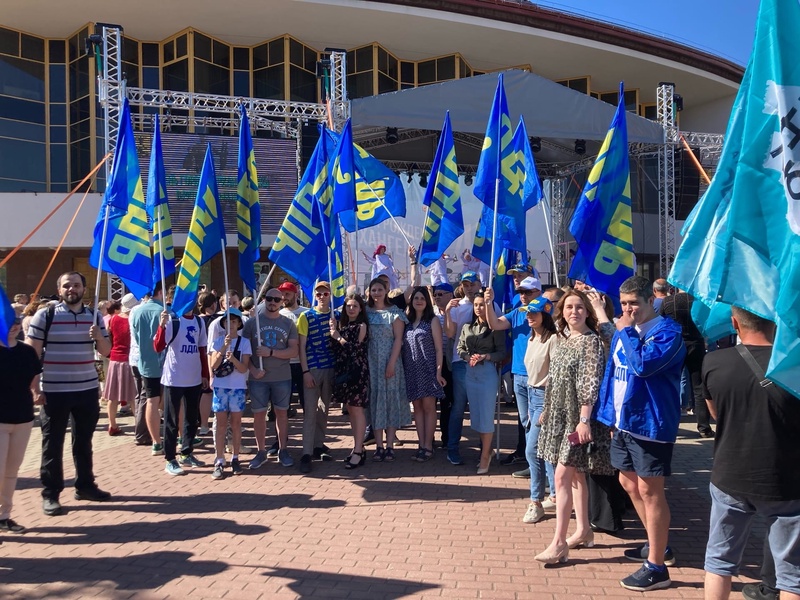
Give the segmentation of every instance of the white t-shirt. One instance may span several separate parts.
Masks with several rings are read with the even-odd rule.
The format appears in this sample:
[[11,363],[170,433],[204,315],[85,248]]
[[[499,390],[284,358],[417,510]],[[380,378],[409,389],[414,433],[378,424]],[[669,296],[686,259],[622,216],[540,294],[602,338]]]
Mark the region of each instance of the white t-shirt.
[[[213,377],[213,387],[225,389],[247,389],[248,371],[241,373],[235,369],[232,373],[225,377]],[[236,352],[237,359],[241,361],[244,356],[252,355],[251,345],[249,339],[242,337],[237,331],[237,339],[232,340],[228,350]],[[225,335],[223,335],[212,340],[209,346],[209,351],[220,352],[224,344]],[[236,346],[238,340],[238,350],[234,350]]]
[[190,387],[202,384],[202,361],[199,348],[207,346],[207,338],[205,326],[202,319],[193,317],[188,319],[181,316],[178,325],[179,329],[173,340],[173,319],[167,322],[165,336],[168,343],[161,380],[161,385],[177,387]]
[[[279,309],[280,314],[292,319],[296,326],[299,315],[310,309],[303,306],[299,306],[293,310],[286,308]],[[290,364],[299,364],[300,361],[299,356],[294,358],[290,359]]]
[[431,278],[431,285],[435,286],[442,284],[447,283],[447,259],[445,254],[430,265],[428,271]]

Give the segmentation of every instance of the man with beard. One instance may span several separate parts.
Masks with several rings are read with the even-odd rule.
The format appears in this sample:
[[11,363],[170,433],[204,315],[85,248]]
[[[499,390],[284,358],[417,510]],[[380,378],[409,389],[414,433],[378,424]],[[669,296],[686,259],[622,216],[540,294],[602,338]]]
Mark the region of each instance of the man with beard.
[[256,307],[257,315],[247,321],[241,335],[250,341],[253,353],[250,363],[248,387],[250,393],[254,430],[258,451],[249,465],[249,469],[257,469],[267,461],[266,439],[266,419],[269,406],[273,406],[279,446],[278,459],[282,466],[291,467],[295,463],[288,451],[288,411],[292,384],[291,380],[290,359],[298,356],[298,341],[297,328],[290,318],[279,313],[284,297],[279,289],[271,288],[265,293],[264,302]]
[[43,510],[47,516],[61,515],[63,510],[58,498],[64,487],[63,466],[63,446],[68,423],[72,417],[72,450],[76,473],[74,497],[79,500],[104,501],[112,497],[109,493],[98,488],[94,479],[92,459],[92,437],[99,418],[99,384],[94,362],[94,349],[104,356],[109,356],[111,346],[101,319],[82,303],[85,290],[85,276],[76,272],[67,272],[58,277],[58,290],[61,302],[53,307],[38,312],[31,320],[26,341],[40,355],[46,349],[41,380],[41,391],[35,391],[35,403],[41,405],[42,455],[40,474],[42,484]]

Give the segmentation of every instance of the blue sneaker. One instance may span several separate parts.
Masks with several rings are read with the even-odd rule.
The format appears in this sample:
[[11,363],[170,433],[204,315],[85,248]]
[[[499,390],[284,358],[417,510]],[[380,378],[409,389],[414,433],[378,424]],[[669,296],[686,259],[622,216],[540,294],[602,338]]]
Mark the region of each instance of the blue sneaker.
[[[636,548],[624,551],[625,558],[634,562],[642,562],[648,559],[649,553],[649,543],[646,543]],[[664,564],[667,566],[675,566],[676,560],[674,553],[671,547],[667,546],[664,555]]]
[[657,570],[651,567],[649,562],[645,561],[637,572],[620,581],[621,586],[626,589],[643,592],[653,590],[663,589],[669,587],[671,583],[668,570],[666,566],[661,570]]
[[181,455],[180,461],[180,465],[184,467],[201,467],[205,466],[205,463],[195,458],[193,454],[187,455]]
[[251,470],[257,469],[263,465],[267,460],[267,455],[266,451],[258,451],[249,464],[248,468]]
[[279,463],[284,467],[291,467],[295,464],[287,449],[283,449],[279,451],[278,456]]
[[185,473],[179,464],[177,460],[173,459],[174,460],[167,461],[165,468],[166,473],[172,476],[177,476],[182,475]]
[[456,465],[462,465],[463,461],[458,450],[448,450],[447,455],[448,460],[451,464]]

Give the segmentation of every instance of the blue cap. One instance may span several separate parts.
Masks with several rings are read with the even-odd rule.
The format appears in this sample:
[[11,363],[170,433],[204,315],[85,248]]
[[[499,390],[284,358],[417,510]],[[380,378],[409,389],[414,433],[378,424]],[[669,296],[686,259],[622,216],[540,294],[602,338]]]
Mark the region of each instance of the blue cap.
[[552,316],[554,306],[552,301],[544,297],[540,297],[536,298],[526,305],[517,309],[521,312],[529,313],[544,312]]
[[475,282],[479,281],[479,277],[477,273],[473,271],[467,271],[461,274],[461,281],[468,281]]
[[448,283],[443,283],[435,286],[434,285],[434,290],[437,291],[443,291],[451,293],[455,292],[454,291],[454,289],[452,285]]
[[517,263],[507,270],[507,273],[522,272],[533,273],[534,271],[533,267],[527,263]]
[[220,324],[222,327],[226,327],[227,314],[229,313],[232,317],[237,317],[240,322],[240,327],[237,329],[242,329],[244,320],[242,314],[238,309],[231,307],[223,315],[220,319]]

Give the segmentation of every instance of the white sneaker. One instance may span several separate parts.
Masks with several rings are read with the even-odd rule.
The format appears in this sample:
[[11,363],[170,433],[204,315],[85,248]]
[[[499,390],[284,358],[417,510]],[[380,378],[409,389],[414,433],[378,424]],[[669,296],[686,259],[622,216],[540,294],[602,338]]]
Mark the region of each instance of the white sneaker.
[[553,509],[557,508],[556,507],[556,502],[554,501],[549,497],[542,502],[542,508],[546,510]]
[[544,509],[540,503],[531,502],[522,520],[524,524],[525,523],[535,523],[543,519],[545,515]]

